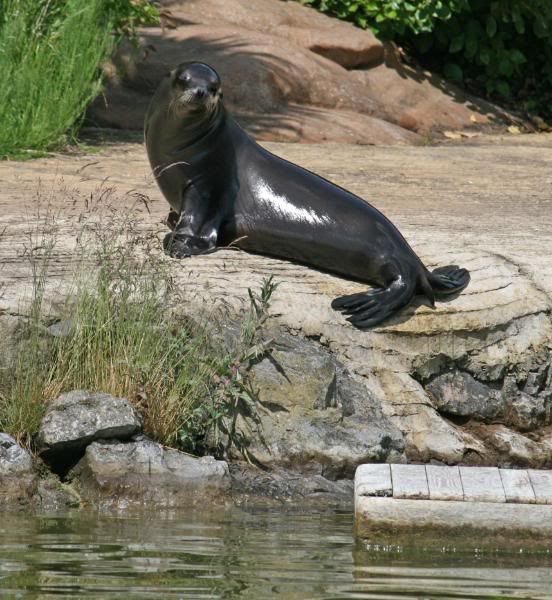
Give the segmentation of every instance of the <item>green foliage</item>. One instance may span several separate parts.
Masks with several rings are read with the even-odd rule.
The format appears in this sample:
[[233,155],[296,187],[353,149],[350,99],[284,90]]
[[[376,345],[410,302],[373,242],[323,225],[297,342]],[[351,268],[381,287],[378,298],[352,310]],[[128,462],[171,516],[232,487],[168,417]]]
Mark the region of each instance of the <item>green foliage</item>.
[[552,87],[552,2],[547,0],[421,0],[417,2],[402,0],[299,0],[303,3],[343,19],[349,20],[361,27],[370,27],[381,38],[395,40],[426,66],[443,73],[450,80],[466,84],[480,92],[493,96],[522,100],[526,109],[550,113],[550,91]]
[[467,7],[469,0],[423,0],[419,1],[389,0],[298,0],[303,4],[309,5],[339,18],[351,21],[363,28],[370,27],[379,37],[393,39],[408,32],[416,34],[432,31],[437,21],[449,19],[453,13]]
[[143,25],[154,24],[159,23],[159,12],[156,6],[147,0],[103,0],[106,14],[111,15],[114,32],[120,36],[128,37],[135,41],[136,35],[136,27]]
[[527,109],[532,109],[537,98],[544,98],[552,86],[552,4],[547,0],[529,0],[522,2],[515,0],[469,0],[469,6],[436,26],[433,35],[409,36],[404,41],[430,66],[443,69],[444,75],[458,82],[464,81],[490,94],[508,98],[513,96],[525,100]]
[[144,0],[133,2],[129,0],[4,0],[0,4],[0,113],[0,158],[39,154],[62,144],[73,136],[86,106],[99,92],[101,84],[100,64],[108,57],[118,36],[132,33],[136,25],[147,19],[155,19],[155,10]]
[[247,371],[250,365],[270,352],[273,340],[263,339],[261,333],[262,327],[268,318],[271,299],[277,285],[271,277],[264,279],[259,293],[248,288],[250,305],[243,317],[240,333],[236,342],[223,360],[218,363],[214,379],[216,386],[213,393],[189,413],[189,417],[179,432],[180,444],[186,449],[196,451],[199,445],[206,444],[223,456],[234,445],[248,458],[247,450],[248,442],[243,433],[237,431],[237,420],[240,415],[248,417],[257,427],[257,431],[261,428],[257,409],[259,405],[256,394],[247,378]]

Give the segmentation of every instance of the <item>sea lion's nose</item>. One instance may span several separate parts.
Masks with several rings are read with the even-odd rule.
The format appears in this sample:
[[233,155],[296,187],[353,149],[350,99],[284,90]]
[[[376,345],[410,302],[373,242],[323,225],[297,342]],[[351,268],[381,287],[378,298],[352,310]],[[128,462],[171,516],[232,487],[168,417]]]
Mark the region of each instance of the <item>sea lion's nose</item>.
[[195,97],[199,99],[204,97],[206,94],[206,90],[202,88],[196,88],[194,91]]

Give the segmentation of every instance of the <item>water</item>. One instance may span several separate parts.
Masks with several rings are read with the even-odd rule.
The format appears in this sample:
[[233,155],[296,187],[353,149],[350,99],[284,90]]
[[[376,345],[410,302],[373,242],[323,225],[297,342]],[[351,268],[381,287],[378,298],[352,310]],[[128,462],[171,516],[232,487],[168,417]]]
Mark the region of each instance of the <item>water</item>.
[[114,517],[77,513],[64,516],[32,516],[0,514],[0,598],[70,598],[133,599],[212,598],[261,600],[265,598],[302,599],[459,599],[552,598],[552,553],[540,551],[522,552],[518,549],[484,551],[431,547],[421,542],[411,547],[391,538],[383,545],[355,542],[352,533],[352,514],[294,514],[275,509],[251,512],[236,509],[213,514],[195,513],[162,516],[151,512],[144,516]]

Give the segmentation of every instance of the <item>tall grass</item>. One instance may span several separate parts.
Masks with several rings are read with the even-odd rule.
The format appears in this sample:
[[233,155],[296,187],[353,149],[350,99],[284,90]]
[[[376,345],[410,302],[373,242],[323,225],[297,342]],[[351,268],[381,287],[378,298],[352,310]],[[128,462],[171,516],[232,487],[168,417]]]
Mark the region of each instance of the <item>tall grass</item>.
[[2,0],[0,6],[0,158],[11,156],[19,157],[54,148],[73,134],[86,105],[99,93],[101,81],[99,65],[109,54],[112,48],[111,24],[104,9],[105,0]]
[[222,431],[228,444],[234,443],[236,411],[245,403],[248,414],[255,413],[254,398],[247,385],[243,367],[266,350],[266,344],[259,341],[258,331],[266,320],[274,284],[269,279],[259,294],[250,291],[250,305],[244,316],[242,326],[233,345],[221,344],[215,333],[224,327],[225,312],[215,305],[195,315],[193,320],[179,316],[179,309],[186,301],[186,290],[174,284],[168,263],[160,255],[158,238],[140,230],[138,223],[125,218],[104,215],[101,219],[90,218],[78,233],[73,259],[77,267],[64,303],[58,310],[56,323],[49,327],[44,312],[44,292],[48,283],[48,270],[55,248],[55,233],[37,240],[32,246],[40,249],[29,257],[33,267],[33,295],[27,323],[11,373],[0,385],[0,431],[7,431],[30,447],[48,400],[65,391],[80,389],[102,391],[130,399],[144,417],[144,429],[149,435],[167,445],[201,451],[206,437],[213,431]]

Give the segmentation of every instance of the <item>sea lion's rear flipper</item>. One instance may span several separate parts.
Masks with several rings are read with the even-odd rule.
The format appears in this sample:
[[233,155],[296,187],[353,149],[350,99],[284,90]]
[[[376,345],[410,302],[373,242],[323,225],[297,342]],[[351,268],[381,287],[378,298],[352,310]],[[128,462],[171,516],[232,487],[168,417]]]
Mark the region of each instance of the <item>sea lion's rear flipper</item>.
[[378,324],[409,303],[415,295],[416,289],[415,279],[399,277],[386,288],[379,288],[368,292],[339,297],[333,300],[331,307],[348,315],[348,320],[351,324],[360,329],[368,329]]
[[447,296],[458,293],[467,287],[470,281],[470,275],[468,271],[455,265],[450,265],[437,268],[427,274],[427,279],[433,290],[434,294],[438,297]]

